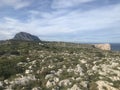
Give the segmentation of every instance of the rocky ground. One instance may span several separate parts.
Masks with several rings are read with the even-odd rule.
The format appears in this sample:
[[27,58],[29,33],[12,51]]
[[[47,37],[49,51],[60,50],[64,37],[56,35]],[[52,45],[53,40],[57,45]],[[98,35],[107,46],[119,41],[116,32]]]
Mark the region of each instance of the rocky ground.
[[[91,46],[78,45],[74,44],[71,47],[68,43],[68,46],[67,46],[63,44],[45,43],[41,43],[37,42],[36,43],[30,42],[18,42],[14,41],[3,45],[2,43],[0,46],[0,51],[1,49],[0,56],[0,90],[120,90],[120,52],[105,51],[94,48]],[[11,63],[12,59],[14,61]]]

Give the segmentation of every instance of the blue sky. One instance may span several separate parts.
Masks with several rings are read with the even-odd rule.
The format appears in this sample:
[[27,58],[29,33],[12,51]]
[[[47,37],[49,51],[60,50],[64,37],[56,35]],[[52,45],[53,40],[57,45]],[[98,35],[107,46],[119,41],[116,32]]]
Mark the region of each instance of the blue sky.
[[120,43],[120,0],[0,0],[0,40],[4,40],[12,38],[17,33],[23,31],[21,32],[26,32],[39,36],[40,40],[59,41],[82,42],[86,42],[115,43]]

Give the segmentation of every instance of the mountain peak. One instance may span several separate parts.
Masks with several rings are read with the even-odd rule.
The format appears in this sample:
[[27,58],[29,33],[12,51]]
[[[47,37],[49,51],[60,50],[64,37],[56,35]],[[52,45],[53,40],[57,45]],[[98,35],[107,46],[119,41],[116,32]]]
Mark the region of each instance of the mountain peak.
[[37,36],[30,34],[26,32],[20,32],[16,34],[13,39],[15,40],[19,40],[32,41],[40,41],[40,40]]

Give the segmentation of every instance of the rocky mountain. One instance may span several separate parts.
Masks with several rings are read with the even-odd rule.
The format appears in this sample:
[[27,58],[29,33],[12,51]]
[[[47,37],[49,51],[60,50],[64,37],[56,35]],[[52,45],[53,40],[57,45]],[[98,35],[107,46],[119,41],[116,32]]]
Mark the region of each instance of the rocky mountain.
[[120,52],[107,51],[105,50],[97,49],[89,45],[74,44],[69,43],[45,42],[39,43],[41,42],[33,42],[19,41],[14,40],[7,44],[1,45],[0,46],[0,90],[120,90]]
[[40,41],[40,39],[38,37],[25,32],[20,32],[16,34],[13,39],[15,40],[19,40],[30,41]]

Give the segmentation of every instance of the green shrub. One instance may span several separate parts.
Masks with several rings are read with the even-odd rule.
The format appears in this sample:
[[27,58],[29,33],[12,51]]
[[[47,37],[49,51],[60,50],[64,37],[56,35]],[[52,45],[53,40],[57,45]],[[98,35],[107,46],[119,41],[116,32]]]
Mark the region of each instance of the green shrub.
[[17,65],[18,62],[23,61],[23,57],[10,58],[10,59],[3,57],[5,58],[1,58],[0,61],[0,77],[4,77],[4,79],[6,79],[13,75],[17,74],[18,73],[22,73],[24,71],[22,67],[18,66]]

